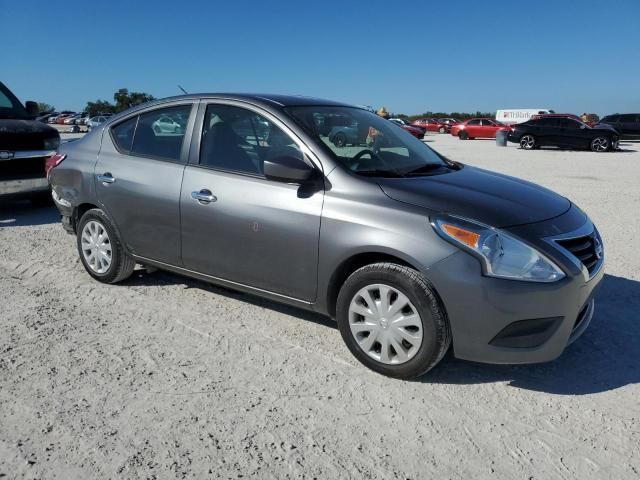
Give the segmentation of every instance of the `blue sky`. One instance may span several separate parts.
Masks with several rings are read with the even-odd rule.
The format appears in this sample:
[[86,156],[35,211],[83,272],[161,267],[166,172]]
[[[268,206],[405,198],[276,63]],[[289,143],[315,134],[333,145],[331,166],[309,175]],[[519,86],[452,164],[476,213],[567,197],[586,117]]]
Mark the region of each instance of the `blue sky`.
[[0,0],[0,22],[3,40],[0,55],[0,79],[23,100],[47,101],[60,109],[81,109],[87,100],[112,99],[113,91],[123,87],[161,97],[178,94],[177,83],[191,92],[213,91],[262,92],[312,95],[359,104],[366,104],[408,114],[426,111],[490,111],[500,108],[552,108],[557,111],[606,113],[640,110],[640,0],[616,1],[476,1],[472,0],[364,1],[175,1],[18,1]]

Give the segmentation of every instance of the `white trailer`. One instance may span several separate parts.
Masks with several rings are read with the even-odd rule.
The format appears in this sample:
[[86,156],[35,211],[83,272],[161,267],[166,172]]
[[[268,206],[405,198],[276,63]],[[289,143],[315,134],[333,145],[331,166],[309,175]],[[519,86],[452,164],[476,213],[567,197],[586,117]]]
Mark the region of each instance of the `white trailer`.
[[529,120],[533,115],[542,114],[554,113],[552,109],[538,108],[536,109],[509,109],[497,110],[495,119],[500,122],[506,124],[515,124],[524,122]]

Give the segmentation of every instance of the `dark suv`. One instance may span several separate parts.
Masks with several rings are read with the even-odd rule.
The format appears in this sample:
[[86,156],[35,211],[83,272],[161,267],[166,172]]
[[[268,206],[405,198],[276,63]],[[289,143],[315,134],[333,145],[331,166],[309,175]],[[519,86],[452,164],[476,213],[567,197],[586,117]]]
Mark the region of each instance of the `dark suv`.
[[59,133],[55,129],[35,120],[38,114],[38,105],[34,102],[26,102],[26,109],[5,85],[0,82],[0,198],[7,196],[28,195],[37,200],[46,200],[50,199],[49,188],[45,172],[45,163],[47,159],[53,156],[60,143]]
[[605,117],[597,123],[600,124],[609,125],[619,132],[621,139],[630,140],[640,140],[640,113],[631,113],[629,114],[617,114],[605,116]]

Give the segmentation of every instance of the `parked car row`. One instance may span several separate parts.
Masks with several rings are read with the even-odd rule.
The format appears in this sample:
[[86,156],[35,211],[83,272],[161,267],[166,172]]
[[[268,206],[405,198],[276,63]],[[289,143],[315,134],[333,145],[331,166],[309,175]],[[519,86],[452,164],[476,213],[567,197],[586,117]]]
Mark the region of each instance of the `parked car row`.
[[640,139],[640,114],[618,114],[606,116],[597,123],[593,124],[584,122],[576,115],[568,113],[537,113],[531,115],[530,120],[512,125],[508,125],[490,118],[475,118],[453,125],[450,131],[451,135],[456,136],[461,140],[470,140],[480,138],[496,138],[498,132],[506,132],[507,141],[519,144],[521,148],[528,150],[549,146],[563,148],[588,149],[595,152],[604,152],[618,149],[620,139]]
[[42,122],[50,124],[67,125],[87,125],[91,122],[94,126],[105,121],[113,114],[109,113],[101,114],[92,117],[91,118],[87,112],[78,113],[70,111],[65,111],[61,112],[50,112],[39,116],[36,119]]

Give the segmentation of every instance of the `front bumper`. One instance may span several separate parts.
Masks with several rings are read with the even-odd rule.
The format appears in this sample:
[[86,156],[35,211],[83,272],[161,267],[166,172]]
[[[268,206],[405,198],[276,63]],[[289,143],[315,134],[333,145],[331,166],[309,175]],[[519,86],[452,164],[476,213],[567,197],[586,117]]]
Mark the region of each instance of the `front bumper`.
[[436,264],[424,273],[434,285],[444,304],[451,325],[454,355],[462,359],[487,363],[524,364],[550,361],[561,355],[567,345],[579,338],[587,328],[593,316],[594,308],[594,295],[604,275],[603,264],[589,277],[585,277],[584,272],[572,265],[567,268],[567,277],[555,283],[536,283],[507,280],[483,276],[480,261],[470,254],[460,251]]

